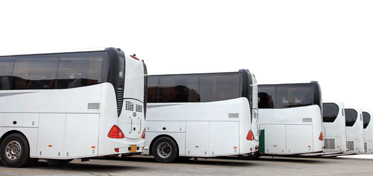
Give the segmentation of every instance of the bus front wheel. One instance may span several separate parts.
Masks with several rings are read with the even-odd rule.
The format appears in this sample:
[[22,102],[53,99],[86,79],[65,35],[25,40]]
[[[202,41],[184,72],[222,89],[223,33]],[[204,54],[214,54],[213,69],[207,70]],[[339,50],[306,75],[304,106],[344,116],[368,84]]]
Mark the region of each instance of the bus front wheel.
[[162,138],[158,138],[154,143],[152,150],[153,155],[157,162],[168,163],[174,162],[175,161],[179,158],[177,145],[174,140],[173,140],[168,137],[160,137]]
[[31,160],[29,156],[29,146],[27,141],[25,137],[22,135],[18,133],[14,133],[7,136],[3,141],[0,148],[0,154],[1,160],[4,165],[8,167],[20,167],[25,166],[31,162]]

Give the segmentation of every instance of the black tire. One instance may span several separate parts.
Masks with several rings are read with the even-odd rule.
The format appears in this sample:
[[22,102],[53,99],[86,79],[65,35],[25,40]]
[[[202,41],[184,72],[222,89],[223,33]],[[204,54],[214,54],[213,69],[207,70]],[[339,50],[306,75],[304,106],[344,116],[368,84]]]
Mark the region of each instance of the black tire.
[[21,167],[29,165],[33,160],[30,159],[29,152],[29,145],[27,139],[22,135],[18,133],[15,133],[8,135],[3,141],[0,148],[0,154],[1,160],[4,165],[4,166],[11,167]]
[[170,163],[176,161],[179,157],[178,152],[179,154],[178,148],[176,142],[168,137],[159,137],[154,143],[152,147],[152,151],[153,155],[157,162],[166,163]]

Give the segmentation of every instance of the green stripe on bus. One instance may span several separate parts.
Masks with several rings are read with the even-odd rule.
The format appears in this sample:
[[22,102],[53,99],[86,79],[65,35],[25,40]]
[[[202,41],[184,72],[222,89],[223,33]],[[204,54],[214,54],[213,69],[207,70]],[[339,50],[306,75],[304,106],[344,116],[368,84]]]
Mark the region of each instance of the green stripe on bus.
[[259,153],[264,154],[265,152],[265,135],[264,131],[265,131],[264,129],[260,131],[259,144]]

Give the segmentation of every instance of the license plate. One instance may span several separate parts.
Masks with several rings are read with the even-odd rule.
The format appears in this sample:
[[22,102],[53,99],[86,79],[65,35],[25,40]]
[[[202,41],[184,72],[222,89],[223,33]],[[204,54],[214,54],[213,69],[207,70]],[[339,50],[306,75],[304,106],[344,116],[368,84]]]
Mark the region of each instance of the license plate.
[[130,152],[136,152],[137,150],[137,145],[130,145],[131,149],[130,148]]

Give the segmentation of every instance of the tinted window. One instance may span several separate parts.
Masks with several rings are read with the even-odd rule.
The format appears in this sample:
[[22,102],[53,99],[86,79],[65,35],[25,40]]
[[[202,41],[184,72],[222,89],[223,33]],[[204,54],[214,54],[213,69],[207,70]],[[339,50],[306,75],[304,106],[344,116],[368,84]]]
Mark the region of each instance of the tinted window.
[[9,90],[10,88],[11,82],[10,84],[11,77],[10,77],[12,72],[13,64],[13,59],[11,58],[6,58],[4,59],[0,59],[0,90]]
[[83,53],[65,54],[61,55],[59,64],[58,73],[58,79],[57,88],[70,88],[75,87],[86,86],[95,84],[103,82],[102,74],[104,53],[98,52],[90,53]]
[[258,107],[261,108],[274,108],[275,100],[273,98],[275,94],[275,87],[273,86],[260,86],[260,92],[258,94]]
[[366,112],[363,112],[363,119],[364,125],[364,129],[368,126],[371,119],[370,114]]
[[277,99],[276,107],[281,108],[294,107],[301,106],[312,105],[312,100],[311,95],[313,91],[312,92],[312,88],[308,85],[282,85],[277,87],[276,97]]
[[339,108],[337,104],[333,103],[323,103],[323,122],[334,122],[337,117],[339,112]]
[[240,97],[240,77],[238,73],[233,74],[217,74],[209,75],[211,74],[203,75],[182,75],[160,76],[148,76],[148,102],[205,102],[223,100],[231,99]]
[[239,87],[240,89],[239,82],[239,76],[237,73],[236,75],[232,75],[226,76],[227,75],[211,76],[201,76],[200,81],[200,89],[201,101],[204,102],[217,101],[222,100],[226,100],[235,98],[239,97]]
[[353,126],[356,120],[357,120],[357,115],[358,117],[357,111],[353,109],[345,109],[346,119],[346,126]]
[[196,76],[189,77],[183,76],[167,76],[163,77],[159,77],[158,97],[157,101],[160,102],[196,102],[200,101],[200,99],[197,92],[198,92],[198,77]]
[[281,84],[277,85],[259,85],[259,108],[284,108],[304,106],[316,104],[318,103],[314,103],[314,92],[312,84],[294,84],[290,85],[286,84]]
[[54,55],[41,55],[37,56],[27,56],[17,57],[15,61],[11,89],[49,89],[54,88],[54,81],[56,76],[56,72],[58,63],[58,57]]

